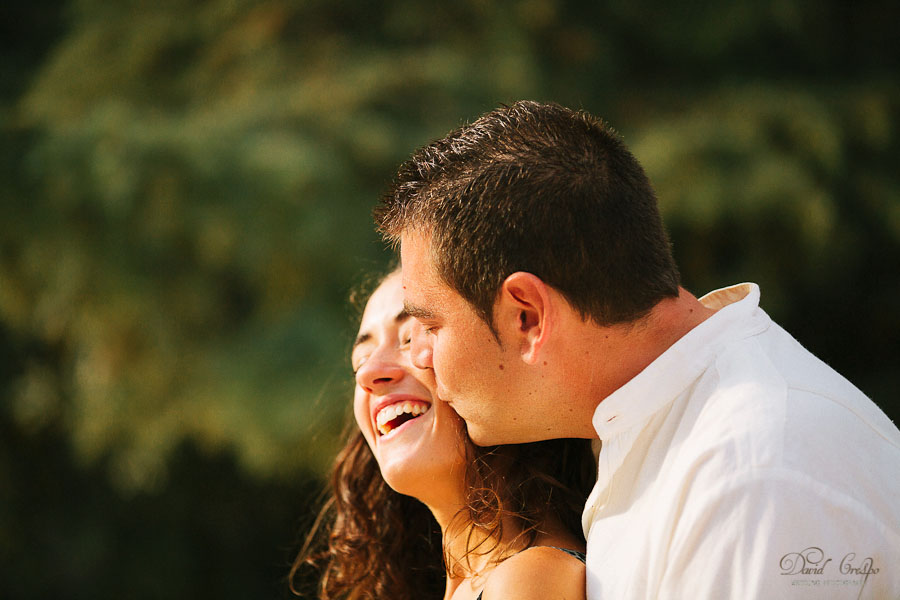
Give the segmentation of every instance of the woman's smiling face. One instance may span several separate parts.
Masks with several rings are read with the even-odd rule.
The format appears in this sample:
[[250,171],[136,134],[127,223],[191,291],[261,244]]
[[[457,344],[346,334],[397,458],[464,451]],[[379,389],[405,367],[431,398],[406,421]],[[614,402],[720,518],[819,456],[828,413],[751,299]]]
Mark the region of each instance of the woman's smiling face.
[[415,322],[404,310],[400,272],[388,276],[372,295],[366,306],[352,354],[352,361],[356,382],[354,401],[354,412],[357,423],[373,452],[386,482],[397,492],[415,497],[428,504],[456,501],[461,496],[465,467],[463,422],[448,405],[434,398],[434,376],[430,369],[419,369],[412,364],[410,354],[410,339]]

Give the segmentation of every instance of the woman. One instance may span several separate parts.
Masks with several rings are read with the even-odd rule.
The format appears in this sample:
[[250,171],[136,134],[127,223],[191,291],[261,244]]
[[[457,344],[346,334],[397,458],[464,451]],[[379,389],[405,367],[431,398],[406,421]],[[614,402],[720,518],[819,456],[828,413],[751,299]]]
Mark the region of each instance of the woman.
[[301,565],[315,565],[322,571],[319,598],[425,598],[442,596],[447,600],[558,598],[584,599],[583,539],[580,524],[580,510],[593,482],[594,466],[589,440],[564,440],[480,449],[468,442],[463,423],[450,406],[433,398],[434,374],[411,365],[409,343],[414,321],[404,311],[399,271],[394,271],[383,280],[367,302],[351,357],[356,379],[354,412],[357,428],[338,457],[332,479],[332,493],[291,571],[292,583]]

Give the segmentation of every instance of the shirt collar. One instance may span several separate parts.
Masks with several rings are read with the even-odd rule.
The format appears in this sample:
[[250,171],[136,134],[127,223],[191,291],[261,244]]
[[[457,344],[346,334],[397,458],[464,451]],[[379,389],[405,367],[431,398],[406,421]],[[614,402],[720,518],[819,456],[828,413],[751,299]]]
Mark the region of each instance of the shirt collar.
[[682,337],[636,376],[600,402],[593,415],[592,423],[601,440],[607,440],[645,422],[679,395],[705,370],[722,345],[728,341],[765,329],[771,321],[759,308],[760,290],[755,283],[743,283],[711,292],[699,300],[703,305],[718,311]]

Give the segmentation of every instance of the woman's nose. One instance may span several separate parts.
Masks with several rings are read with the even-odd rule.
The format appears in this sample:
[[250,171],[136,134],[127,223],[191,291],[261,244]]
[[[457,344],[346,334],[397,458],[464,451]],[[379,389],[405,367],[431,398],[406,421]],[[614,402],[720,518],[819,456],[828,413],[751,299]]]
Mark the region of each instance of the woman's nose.
[[401,365],[385,356],[381,353],[375,353],[367,359],[363,365],[358,369],[356,375],[357,383],[369,393],[377,393],[384,388],[397,383],[404,377],[405,372]]

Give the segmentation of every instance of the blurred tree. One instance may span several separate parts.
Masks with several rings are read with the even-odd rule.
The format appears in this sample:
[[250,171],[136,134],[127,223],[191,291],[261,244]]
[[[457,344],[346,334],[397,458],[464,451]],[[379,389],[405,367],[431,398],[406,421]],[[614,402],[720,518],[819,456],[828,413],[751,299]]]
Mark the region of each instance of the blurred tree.
[[173,450],[172,466],[166,488],[123,497],[110,483],[103,461],[87,468],[80,468],[62,438],[51,427],[38,434],[25,434],[0,413],[0,504],[0,593],[4,599],[65,598],[70,600],[188,598],[287,598],[286,577],[296,542],[295,528],[311,524],[305,510],[317,495],[317,480],[309,473],[296,473],[292,482],[246,480],[230,452],[209,455],[188,442]]
[[[900,369],[900,315],[891,302],[900,290],[900,80],[900,44],[894,30],[900,11],[897,3],[788,0],[688,3],[521,0],[493,3],[475,0],[429,5],[407,0],[372,3],[274,0],[44,1],[4,5],[0,76],[0,358],[0,413],[9,438],[0,457],[0,479],[12,489],[50,485],[41,470],[82,469],[71,497],[110,519],[86,520],[55,553],[0,562],[0,583],[14,567],[34,580],[0,596],[20,599],[56,593],[37,576],[43,560],[74,561],[62,548],[104,543],[112,527],[125,526],[114,516],[148,499],[179,493],[201,499],[204,481],[186,473],[214,471],[217,486],[249,489],[239,502],[256,502],[257,493],[287,494],[303,504],[296,487],[266,488],[321,473],[333,454],[350,396],[346,353],[355,325],[344,298],[359,274],[385,264],[388,254],[371,229],[370,210],[396,167],[414,148],[499,104],[522,98],[552,100],[601,115],[620,130],[655,181],[687,287],[697,293],[746,279],[762,283],[763,306],[802,342],[861,386],[896,420]],[[184,522],[148,535],[146,561],[165,543],[183,547],[178,570],[195,560],[200,547],[169,538]],[[22,543],[24,530],[11,525],[32,501],[0,506],[0,542]],[[99,549],[78,585],[88,585],[116,555]],[[55,493],[32,523],[65,513],[66,497]],[[142,519],[172,524],[168,508],[148,500]],[[94,498],[86,491],[105,477],[110,487]],[[172,585],[169,597],[204,594]],[[124,564],[122,578],[135,577],[137,560]],[[198,499],[183,511],[202,511]]]
[[900,287],[900,184],[895,157],[900,155],[900,96],[896,85],[871,84],[838,91],[814,88],[742,86],[697,98],[696,108],[672,114],[663,110],[635,141],[633,146],[654,179],[674,240],[676,253],[689,288],[705,291],[729,280],[755,280],[762,285],[764,307],[798,339],[868,392],[895,420],[900,414],[897,402],[900,314],[892,305]]

